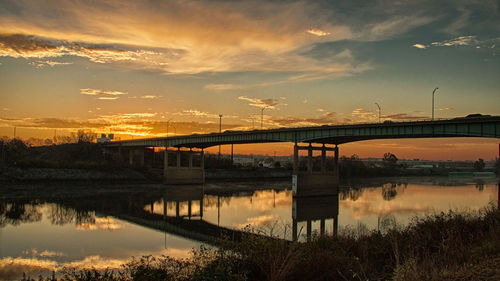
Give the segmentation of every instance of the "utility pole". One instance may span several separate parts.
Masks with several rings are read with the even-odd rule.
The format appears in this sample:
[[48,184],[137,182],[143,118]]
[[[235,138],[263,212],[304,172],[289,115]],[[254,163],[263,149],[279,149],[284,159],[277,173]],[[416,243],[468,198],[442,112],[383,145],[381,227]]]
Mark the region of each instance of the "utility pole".
[[380,124],[381,120],[381,108],[377,102],[374,103],[377,105],[378,109],[378,121]]
[[14,140],[16,137],[16,127],[14,127]]
[[438,91],[438,87],[437,87],[433,90],[432,95],[432,120],[434,120],[434,96],[437,89]]

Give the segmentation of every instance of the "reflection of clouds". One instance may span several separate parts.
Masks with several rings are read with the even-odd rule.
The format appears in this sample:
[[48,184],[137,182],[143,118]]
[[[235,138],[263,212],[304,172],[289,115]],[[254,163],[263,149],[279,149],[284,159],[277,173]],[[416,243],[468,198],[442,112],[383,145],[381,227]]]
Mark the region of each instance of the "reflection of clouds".
[[[340,201],[340,209],[350,213],[356,219],[361,219],[367,216],[377,216],[387,214],[400,215],[414,215],[420,213],[429,213],[437,211],[447,211],[451,209],[478,209],[485,206],[489,201],[489,193],[483,194],[471,186],[443,187],[428,185],[420,185],[410,184],[406,187],[400,186],[393,188],[397,195],[390,201],[384,200],[383,193],[383,188],[366,188],[364,191],[355,201],[346,197]],[[492,192],[496,192],[492,188]]]
[[28,276],[35,276],[41,274],[48,273],[54,270],[57,266],[57,262],[49,260],[41,260],[34,258],[14,258],[8,257],[0,259],[0,280],[14,280],[20,278],[24,273]]
[[75,225],[78,230],[97,230],[101,229],[110,230],[116,230],[122,228],[122,224],[119,222],[110,217],[106,217],[102,218],[95,218],[95,222],[93,223],[88,223],[86,222]]
[[46,250],[39,252],[37,249],[33,248],[31,249],[27,249],[22,252],[24,255],[28,255],[34,257],[45,257],[43,258],[52,257],[60,257],[65,256],[65,254],[61,252],[57,252]]
[[24,272],[27,276],[46,275],[53,271],[57,271],[65,267],[78,269],[89,268],[94,268],[98,270],[111,269],[119,269],[122,264],[126,263],[128,259],[121,259],[105,258],[98,256],[89,256],[82,260],[67,262],[59,262],[48,259],[24,258],[17,257],[17,258],[8,257],[0,259],[0,280],[11,280],[20,278]]
[[66,263],[61,264],[60,266],[80,269],[87,268],[94,268],[98,270],[103,270],[107,268],[110,269],[116,269],[120,268],[122,264],[126,263],[128,259],[122,259],[104,258],[98,255],[94,255],[96,256],[91,256],[87,257],[82,260],[74,261]]
[[[35,249],[24,250],[25,255],[35,253],[33,257],[29,258],[15,257],[17,258],[7,257],[0,259],[0,280],[16,280],[22,278],[24,272],[28,276],[49,275],[54,271],[56,272],[64,268],[74,268],[78,270],[86,268],[93,268],[97,270],[112,269],[110,270],[120,269],[122,264],[127,263],[130,259],[129,255],[125,259],[110,258],[102,257],[98,255],[89,256],[79,260],[64,262],[58,262],[50,259],[50,257],[65,255],[61,253],[46,251],[39,252]],[[187,249],[167,248],[155,252],[141,253],[135,253],[135,256],[151,255],[156,256],[166,255],[178,258],[186,258],[191,257],[192,249]],[[42,258],[34,257],[37,256]]]
[[[274,207],[289,207],[291,203],[291,199],[290,195],[291,191],[287,190],[279,192],[274,191],[270,190],[265,190],[261,191],[256,191],[253,195],[249,196],[241,197],[220,197],[221,208],[224,205],[230,206],[229,205],[235,206],[236,204],[239,208],[252,209],[258,211],[267,211]],[[204,210],[217,209],[217,196],[206,195],[204,198]]]
[[232,225],[238,229],[239,229],[243,228],[247,226],[253,226],[251,227],[258,226],[269,226],[278,219],[273,216],[269,215],[262,215],[264,216],[253,217],[247,218],[246,223]]

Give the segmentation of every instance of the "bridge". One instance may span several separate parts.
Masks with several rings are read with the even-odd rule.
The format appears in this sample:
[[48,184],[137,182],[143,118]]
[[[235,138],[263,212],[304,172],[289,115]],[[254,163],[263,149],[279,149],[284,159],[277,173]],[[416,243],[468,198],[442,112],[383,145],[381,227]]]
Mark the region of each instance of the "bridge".
[[[125,158],[127,153],[130,164],[144,165],[144,148],[153,147],[165,147],[164,168],[164,182],[168,184],[187,184],[204,182],[203,150],[208,147],[219,145],[282,142],[289,142],[294,143],[294,168],[293,183],[294,191],[298,193],[297,186],[306,185],[309,189],[319,185],[321,190],[326,183],[338,183],[338,160],[339,154],[338,145],[351,142],[380,139],[421,138],[481,137],[490,138],[500,138],[500,116],[468,117],[443,120],[427,121],[397,122],[387,121],[383,123],[337,125],[327,125],[310,127],[283,128],[264,130],[240,131],[226,131],[222,133],[198,134],[179,136],[117,141],[105,144],[106,150],[118,160]],[[321,151],[321,173],[313,172],[312,164],[313,151]],[[298,168],[300,150],[307,150],[307,172],[300,172]],[[333,172],[326,171],[326,155],[328,151],[333,151],[334,167]],[[303,142],[309,145],[298,145]],[[180,148],[189,149],[189,151],[184,151]],[[312,146],[319,143],[321,146]]]

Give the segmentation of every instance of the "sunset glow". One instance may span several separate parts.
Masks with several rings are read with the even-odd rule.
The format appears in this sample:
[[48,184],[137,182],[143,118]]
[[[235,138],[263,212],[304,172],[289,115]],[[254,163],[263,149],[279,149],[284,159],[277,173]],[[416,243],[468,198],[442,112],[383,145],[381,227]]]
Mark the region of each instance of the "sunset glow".
[[[439,86],[435,99],[435,118],[454,118],[474,113],[500,115],[500,20],[498,3],[487,1],[470,2],[465,0],[447,2],[424,0],[406,2],[378,1],[362,4],[345,1],[117,1],[22,1],[7,0],[0,3],[0,136],[28,138],[52,138],[81,130],[97,133],[114,133],[117,139],[156,137],[219,132],[219,115],[222,115],[222,130],[253,130],[270,128],[379,122],[379,112],[375,102],[381,106],[381,120],[400,121],[431,119],[431,91]],[[368,141],[342,145],[339,152],[344,155],[357,154],[361,157],[381,157],[389,150],[401,158],[458,160],[493,159],[498,155],[498,139],[458,139]],[[235,153],[291,155],[291,144],[266,144],[262,145],[235,145]],[[231,151],[227,145],[222,153]]]

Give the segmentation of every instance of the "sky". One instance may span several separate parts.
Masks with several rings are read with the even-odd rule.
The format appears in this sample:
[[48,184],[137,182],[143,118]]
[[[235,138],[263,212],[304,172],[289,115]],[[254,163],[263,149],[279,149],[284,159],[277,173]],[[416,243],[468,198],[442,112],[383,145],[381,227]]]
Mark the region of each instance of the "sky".
[[[438,86],[435,97],[435,118],[452,118],[473,113],[500,115],[500,2],[485,0],[432,0],[286,1],[114,1],[57,1],[1,0],[0,5],[0,136],[13,137],[15,127],[17,137],[50,138],[83,129],[97,133],[113,133],[120,139],[167,136],[186,134],[217,132],[222,114],[222,130],[234,130],[378,122],[378,103],[382,120],[404,121],[429,119],[432,111],[432,91]],[[483,158],[494,159],[498,154],[498,139],[460,139],[414,140],[364,141],[345,145],[345,154],[357,154],[362,157],[380,157],[389,150],[398,151],[400,158],[445,159],[459,160]],[[291,154],[290,144],[237,146],[234,153]]]

